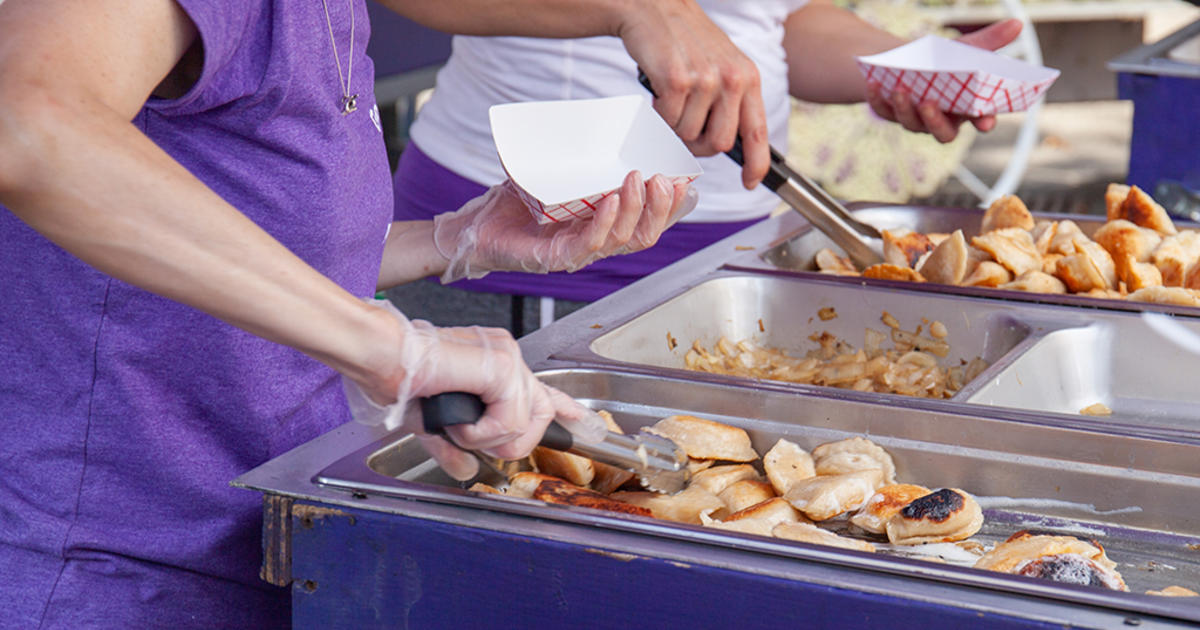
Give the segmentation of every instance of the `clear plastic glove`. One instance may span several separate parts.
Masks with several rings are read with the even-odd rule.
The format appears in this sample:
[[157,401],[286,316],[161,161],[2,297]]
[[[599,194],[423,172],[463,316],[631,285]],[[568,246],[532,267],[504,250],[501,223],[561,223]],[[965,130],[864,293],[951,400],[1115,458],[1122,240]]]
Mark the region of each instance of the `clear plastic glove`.
[[[461,328],[438,328],[422,320],[410,321],[387,300],[369,300],[373,304],[390,312],[404,331],[401,347],[381,378],[374,381],[390,385],[368,385],[343,377],[343,383],[353,418],[366,425],[384,424],[388,429],[403,428],[416,435],[423,446],[454,479],[466,480],[478,474],[478,459],[466,450],[478,450],[500,459],[518,459],[529,454],[541,439],[547,425],[555,418],[580,441],[593,443],[602,439],[607,427],[602,417],[567,396],[537,380],[526,365],[513,338],[506,330],[477,327]],[[424,433],[418,398],[455,391],[479,394],[487,409],[476,424],[447,427],[446,434],[454,442]]]
[[575,271],[601,258],[639,251],[654,245],[663,232],[695,207],[698,194],[687,184],[672,185],[667,178],[657,174],[645,183],[636,171],[627,175],[621,188],[598,204],[593,215],[586,219],[538,225],[510,180],[493,187],[482,196],[470,201],[457,211],[436,216],[434,220],[434,244],[449,263],[440,281],[447,283],[464,278],[479,278],[491,271],[522,271],[536,273],[556,271]]
[[[929,133],[942,143],[947,143],[956,139],[960,125],[969,120],[979,131],[986,132],[995,127],[996,119],[994,115],[968,117],[941,111],[937,103],[932,99],[916,104],[912,102],[910,93],[902,88],[894,89],[890,99],[883,98],[879,83],[873,82],[868,84],[867,101],[875,113],[884,119],[899,123],[907,130],[920,133]],[[991,24],[991,25],[958,38],[960,42],[988,50],[996,50],[1012,42],[1022,31],[1022,22],[1015,18]]]

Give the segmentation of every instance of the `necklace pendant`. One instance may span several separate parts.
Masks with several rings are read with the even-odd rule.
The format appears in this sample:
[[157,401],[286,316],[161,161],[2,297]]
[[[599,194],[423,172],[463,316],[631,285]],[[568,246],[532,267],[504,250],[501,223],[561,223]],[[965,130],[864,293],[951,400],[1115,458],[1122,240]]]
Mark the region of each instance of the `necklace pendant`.
[[342,115],[347,115],[357,110],[357,102],[358,94],[347,96],[342,98],[342,109],[341,111]]

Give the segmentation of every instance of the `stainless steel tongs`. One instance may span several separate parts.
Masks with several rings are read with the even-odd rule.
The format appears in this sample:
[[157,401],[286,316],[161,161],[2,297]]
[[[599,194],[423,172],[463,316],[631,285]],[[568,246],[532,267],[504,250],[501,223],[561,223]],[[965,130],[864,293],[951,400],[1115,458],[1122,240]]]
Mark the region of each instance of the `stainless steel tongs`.
[[[883,261],[881,235],[877,229],[853,218],[841,204],[811,179],[791,168],[782,154],[770,146],[770,167],[761,184],[774,192],[793,209],[802,215],[808,222],[828,236],[861,269]],[[740,165],[744,166],[744,156],[740,135],[733,146],[726,154]],[[648,77],[638,68],[638,80],[652,95],[656,95]]]
[[[690,478],[687,456],[676,444],[665,438],[643,431],[629,436],[609,431],[598,443],[580,443],[567,429],[557,422],[552,422],[538,445],[579,455],[635,473],[644,487],[654,491],[672,494],[683,489]],[[421,399],[421,407],[425,432],[435,435],[443,435],[447,426],[476,423],[483,414],[485,405],[477,395],[460,392],[449,392]]]
[[[883,262],[881,233],[875,228],[852,217],[844,206],[808,177],[792,169],[777,149],[770,147],[770,166],[762,184],[774,192],[792,208],[803,216],[815,227],[827,235],[860,269]],[[726,154],[740,165],[744,165],[741,138],[738,137],[733,148]]]

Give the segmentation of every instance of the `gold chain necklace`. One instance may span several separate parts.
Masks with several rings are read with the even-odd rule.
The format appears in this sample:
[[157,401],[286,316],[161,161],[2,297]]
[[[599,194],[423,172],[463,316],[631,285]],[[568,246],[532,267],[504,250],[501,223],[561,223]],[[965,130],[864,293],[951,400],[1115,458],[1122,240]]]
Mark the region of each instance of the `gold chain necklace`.
[[324,10],[339,77],[339,85],[342,89],[341,114],[346,115],[356,111],[358,94],[350,94],[350,87],[354,50],[354,44],[355,24],[353,0],[347,0],[351,15],[350,46],[346,75],[343,79],[340,61],[328,7],[327,0],[322,0]]

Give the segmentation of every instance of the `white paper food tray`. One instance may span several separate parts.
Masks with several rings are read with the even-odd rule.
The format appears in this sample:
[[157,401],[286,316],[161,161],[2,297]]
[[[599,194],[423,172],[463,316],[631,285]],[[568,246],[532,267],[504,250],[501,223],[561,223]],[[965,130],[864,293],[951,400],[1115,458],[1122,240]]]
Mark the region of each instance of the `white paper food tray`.
[[489,111],[492,132],[500,159],[508,175],[516,184],[540,224],[590,216],[598,203],[618,189],[627,173],[638,169],[646,179],[655,174],[663,174],[674,182],[694,180],[703,170],[683,143],[653,109],[648,98],[641,94],[609,98],[515,103],[492,106]]
[[916,104],[932,98],[943,111],[972,117],[1000,113],[1024,111],[1031,107],[1059,76],[1058,70],[1032,64],[931,34],[889,51],[857,58],[860,69],[868,81],[879,82],[884,98],[890,98],[897,86],[907,89]]

